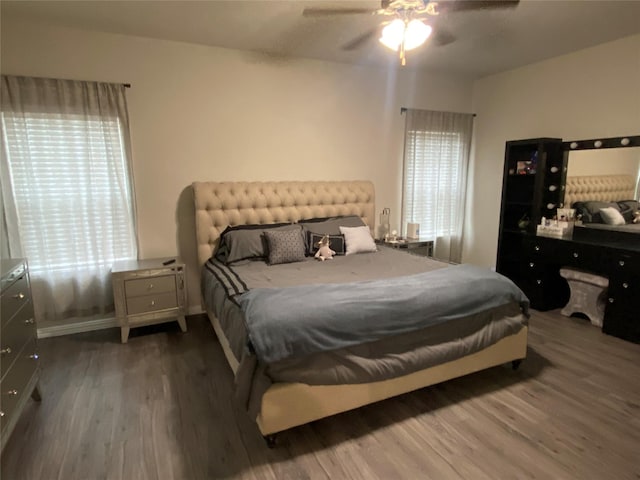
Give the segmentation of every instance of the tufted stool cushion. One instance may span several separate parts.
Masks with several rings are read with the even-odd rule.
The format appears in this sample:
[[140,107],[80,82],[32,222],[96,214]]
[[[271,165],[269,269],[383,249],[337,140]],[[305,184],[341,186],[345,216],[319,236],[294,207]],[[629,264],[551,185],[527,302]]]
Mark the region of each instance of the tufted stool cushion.
[[607,278],[601,276],[571,268],[560,268],[560,275],[566,279],[570,288],[570,298],[567,304],[561,311],[562,315],[569,316],[574,313],[581,313],[586,315],[594,326],[602,327],[605,305],[606,290],[608,286],[609,282]]

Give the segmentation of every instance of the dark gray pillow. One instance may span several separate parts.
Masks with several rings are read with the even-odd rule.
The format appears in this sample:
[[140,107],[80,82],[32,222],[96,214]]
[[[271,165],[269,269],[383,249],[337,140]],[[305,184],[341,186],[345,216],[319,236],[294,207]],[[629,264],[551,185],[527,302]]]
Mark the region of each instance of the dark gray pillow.
[[244,225],[226,228],[221,235],[219,246],[215,254],[215,258],[227,264],[243,260],[249,260],[253,259],[262,260],[266,260],[267,252],[263,238],[264,231],[271,230],[294,230],[300,235],[301,229],[300,225],[279,223],[281,224],[264,224]]
[[348,216],[341,216],[318,218],[307,219],[299,221],[298,224],[302,226],[305,238],[307,242],[306,248],[309,252],[313,246],[308,240],[308,232],[311,232],[322,235],[327,234],[327,235],[336,236],[341,235],[340,226],[353,227],[364,226],[365,224],[360,216],[354,215]]
[[273,265],[287,263],[297,262],[305,260],[305,243],[300,230],[268,230],[263,232],[268,248],[268,264]]
[[353,227],[364,226],[365,224],[360,216],[354,215],[349,216],[342,216],[321,218],[307,219],[299,221],[298,224],[302,226],[305,231],[312,231],[319,234],[340,235],[340,226]]
[[585,223],[605,223],[600,214],[600,209],[612,207],[618,210],[620,210],[616,202],[588,201],[584,202],[576,202],[572,207],[576,209],[577,213],[582,215],[582,221]]
[[[307,232],[307,252],[309,256],[314,256],[319,249],[318,242],[320,242],[325,235],[313,232]],[[329,244],[330,248],[336,252],[336,255],[345,255],[345,244],[344,235],[329,235]]]
[[626,223],[632,223],[634,218],[634,212],[639,210],[639,202],[635,200],[626,200],[617,202],[620,211],[624,218]]

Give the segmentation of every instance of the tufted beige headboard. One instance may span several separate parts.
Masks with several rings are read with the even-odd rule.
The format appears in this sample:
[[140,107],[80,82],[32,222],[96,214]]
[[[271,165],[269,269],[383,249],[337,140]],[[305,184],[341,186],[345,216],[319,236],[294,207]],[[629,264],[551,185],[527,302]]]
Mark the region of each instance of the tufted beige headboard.
[[194,182],[192,185],[194,193],[196,222],[196,233],[199,265],[203,265],[211,256],[217,244],[221,233],[228,225],[259,224],[286,222],[296,222],[303,219],[341,215],[360,215],[373,232],[374,226],[374,187],[370,181],[342,181],[338,182],[318,181],[306,182]]
[[636,179],[629,175],[605,175],[601,176],[575,176],[567,177],[566,181],[564,205],[568,208],[575,202],[582,201],[602,201],[606,202],[628,200],[634,199]]

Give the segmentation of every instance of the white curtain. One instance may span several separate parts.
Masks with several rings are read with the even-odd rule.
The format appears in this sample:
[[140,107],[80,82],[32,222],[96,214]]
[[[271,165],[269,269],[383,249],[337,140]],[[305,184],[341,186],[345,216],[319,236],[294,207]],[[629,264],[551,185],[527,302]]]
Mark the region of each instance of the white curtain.
[[103,314],[113,310],[113,300],[110,279],[111,264],[116,260],[137,258],[136,226],[130,155],[129,123],[124,86],[117,84],[10,76],[3,75],[1,91],[2,151],[2,177],[3,217],[10,256],[27,258],[30,269],[36,317],[39,321]]
[[408,109],[406,115],[403,184],[402,228],[404,232],[408,222],[419,224],[421,238],[434,240],[434,258],[459,263],[462,255],[463,229],[468,166],[473,126],[473,114],[468,114]]

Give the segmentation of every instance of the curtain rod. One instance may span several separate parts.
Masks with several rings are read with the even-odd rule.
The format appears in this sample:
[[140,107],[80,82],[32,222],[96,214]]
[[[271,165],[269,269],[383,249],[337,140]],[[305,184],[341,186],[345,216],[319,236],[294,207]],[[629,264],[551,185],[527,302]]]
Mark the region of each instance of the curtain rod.
[[[401,115],[405,113],[408,109],[407,107],[401,107],[400,111]],[[475,117],[478,115],[474,113],[473,112],[472,116]]]

